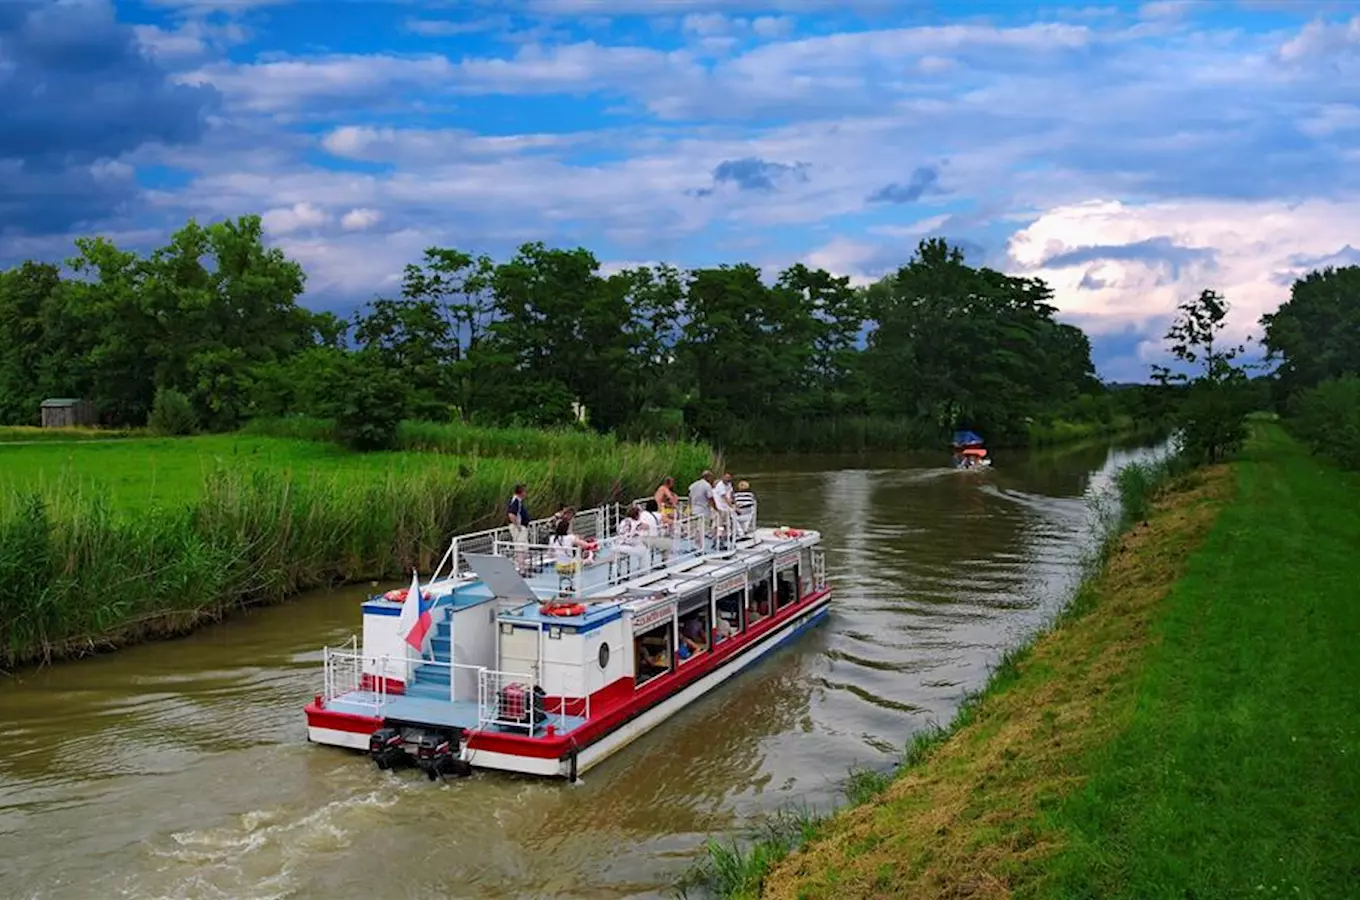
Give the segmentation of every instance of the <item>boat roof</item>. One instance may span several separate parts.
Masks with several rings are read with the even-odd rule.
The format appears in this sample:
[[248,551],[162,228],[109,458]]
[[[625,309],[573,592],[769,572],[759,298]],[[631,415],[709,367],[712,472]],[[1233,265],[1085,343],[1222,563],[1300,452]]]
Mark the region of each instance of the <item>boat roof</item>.
[[617,617],[624,610],[637,611],[705,589],[727,578],[740,575],[784,553],[812,546],[820,542],[820,532],[801,529],[795,537],[783,536],[779,529],[758,527],[732,550],[690,557],[671,566],[658,568],[622,583],[594,588],[587,586],[574,601],[585,607],[585,613],[574,616],[549,615],[540,611],[544,598],[522,603],[501,613],[500,620],[528,624],[563,624],[575,626],[586,625]]
[[[574,519],[584,533],[599,540],[601,559],[579,573],[579,587],[569,599],[559,597],[557,576],[550,571],[523,578],[516,569],[506,527],[455,536],[445,557],[429,581],[421,585],[422,595],[434,598],[436,606],[461,609],[499,601],[502,619],[526,624],[544,622],[576,626],[618,616],[623,609],[641,609],[663,598],[681,597],[729,577],[739,575],[782,553],[818,544],[822,537],[816,530],[758,527],[735,542],[733,548],[713,551],[692,548],[672,558],[669,563],[632,576],[614,577],[602,560],[610,555],[617,538],[613,527],[629,504],[609,504],[578,512]],[[362,604],[366,614],[398,615],[403,603],[376,595]],[[539,605],[551,600],[583,604],[587,611],[577,616],[543,615]],[[531,530],[551,527],[552,517],[531,522]],[[440,577],[446,563],[451,562],[451,571]]]

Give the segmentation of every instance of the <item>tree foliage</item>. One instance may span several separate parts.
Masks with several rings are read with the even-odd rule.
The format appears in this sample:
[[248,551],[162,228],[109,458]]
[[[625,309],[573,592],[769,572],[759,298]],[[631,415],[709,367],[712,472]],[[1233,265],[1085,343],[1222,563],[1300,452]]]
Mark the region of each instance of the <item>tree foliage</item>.
[[143,425],[161,391],[183,395],[194,420],[207,429],[231,428],[246,418],[296,413],[333,419],[354,447],[384,447],[399,418],[593,428],[641,438],[697,434],[725,445],[761,449],[796,445],[807,434],[889,438],[893,421],[913,440],[937,441],[957,426],[979,430],[995,441],[1024,440],[1031,421],[1060,413],[1108,421],[1113,405],[1093,373],[1088,339],[1078,328],[1058,322],[1047,284],[968,265],[959,251],[941,240],[924,241],[902,268],[868,288],[798,263],[771,277],[746,263],[682,270],[664,264],[607,272],[590,252],[529,243],[505,262],[436,246],[406,268],[397,295],[376,297],[349,317],[309,312],[298,304],[306,279],[299,265],[263,244],[258,216],[204,226],[191,222],[146,257],[124,251],[102,237],[78,241],[70,279],[53,267],[32,262],[0,274],[0,422],[33,422],[44,396],[88,396],[107,424]]
[[1177,420],[1182,430],[1183,448],[1190,457],[1198,461],[1217,462],[1239,449],[1246,437],[1245,415],[1249,410],[1248,380],[1245,367],[1234,362],[1246,350],[1243,345],[1225,344],[1221,336],[1230,308],[1228,301],[1216,291],[1205,289],[1197,298],[1180,303],[1177,315],[1166,335],[1173,357],[1196,369],[1197,375],[1171,371],[1168,367],[1153,366],[1154,378],[1163,384],[1183,381],[1189,389],[1177,413]]
[[1289,299],[1273,313],[1262,316],[1261,323],[1264,328],[1263,343],[1270,359],[1280,362],[1277,374],[1281,394],[1286,399],[1302,391],[1315,387],[1324,381],[1350,375],[1360,375],[1360,265],[1311,272],[1293,284]]

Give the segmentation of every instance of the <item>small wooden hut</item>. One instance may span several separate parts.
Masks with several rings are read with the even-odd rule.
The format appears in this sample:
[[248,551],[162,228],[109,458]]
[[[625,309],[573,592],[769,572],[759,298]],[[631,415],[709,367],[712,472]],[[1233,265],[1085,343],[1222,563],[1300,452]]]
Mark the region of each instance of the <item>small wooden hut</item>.
[[57,428],[95,425],[96,420],[93,402],[87,399],[53,398],[42,401],[41,408],[42,428]]

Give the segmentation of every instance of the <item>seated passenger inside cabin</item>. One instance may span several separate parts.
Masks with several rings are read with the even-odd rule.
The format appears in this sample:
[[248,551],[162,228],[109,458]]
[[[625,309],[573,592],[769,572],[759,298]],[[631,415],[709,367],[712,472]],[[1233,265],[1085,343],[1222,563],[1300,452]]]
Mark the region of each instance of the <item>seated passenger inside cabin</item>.
[[637,683],[641,683],[668,672],[670,667],[667,642],[664,637],[653,637],[648,635],[640,638],[636,641],[637,659]]
[[736,592],[721,598],[717,601],[717,616],[714,629],[714,642],[718,643],[728,638],[739,629],[741,592]]
[[747,607],[747,622],[752,623],[762,620],[771,614],[770,599],[770,584],[768,578],[752,585],[748,596]]
[[696,655],[707,651],[708,645],[706,613],[699,611],[681,622],[680,644],[678,657],[683,661],[691,658]]

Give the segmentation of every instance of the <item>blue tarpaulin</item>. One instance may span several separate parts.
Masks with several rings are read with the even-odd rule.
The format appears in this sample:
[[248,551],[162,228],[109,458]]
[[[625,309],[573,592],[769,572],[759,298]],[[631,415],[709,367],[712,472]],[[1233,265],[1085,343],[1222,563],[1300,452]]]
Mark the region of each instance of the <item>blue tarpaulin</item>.
[[952,443],[955,447],[970,446],[979,446],[984,443],[981,437],[973,431],[956,431],[953,436]]

